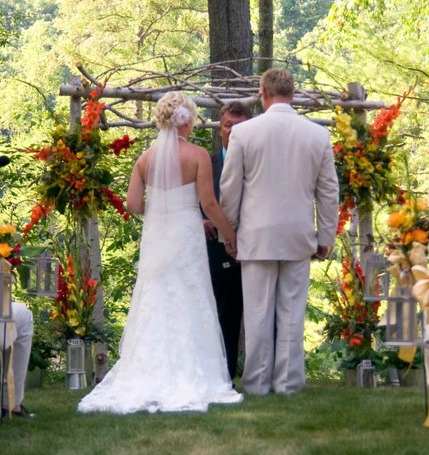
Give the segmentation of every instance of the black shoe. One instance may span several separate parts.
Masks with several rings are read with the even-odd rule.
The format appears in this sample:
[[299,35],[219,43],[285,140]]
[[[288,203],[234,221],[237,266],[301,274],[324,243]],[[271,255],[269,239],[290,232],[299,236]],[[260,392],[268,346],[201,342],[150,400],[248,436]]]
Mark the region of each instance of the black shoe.
[[[35,417],[35,414],[29,412],[25,406],[21,405],[20,406],[20,410],[18,411],[12,411],[12,416],[17,417],[25,418],[26,419],[30,419]],[[2,417],[10,415],[9,414],[9,410],[7,409],[2,409],[1,414],[2,412]]]

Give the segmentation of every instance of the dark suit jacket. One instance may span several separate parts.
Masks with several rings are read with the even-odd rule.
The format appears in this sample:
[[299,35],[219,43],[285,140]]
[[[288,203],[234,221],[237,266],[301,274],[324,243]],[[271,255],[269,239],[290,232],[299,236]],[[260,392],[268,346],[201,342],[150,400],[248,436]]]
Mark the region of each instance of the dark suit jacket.
[[[230,256],[226,252],[223,243],[218,242],[218,240],[207,240],[207,244],[210,268],[211,273],[238,266],[238,263]],[[213,178],[215,195],[218,201],[220,197],[220,179],[223,167],[222,150],[211,153],[212,166],[213,168]]]

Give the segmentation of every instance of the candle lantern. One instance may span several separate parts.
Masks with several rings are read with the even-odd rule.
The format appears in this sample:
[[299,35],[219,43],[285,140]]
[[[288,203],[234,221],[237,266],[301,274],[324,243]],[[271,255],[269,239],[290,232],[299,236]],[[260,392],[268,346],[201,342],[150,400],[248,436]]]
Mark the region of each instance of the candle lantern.
[[368,255],[365,268],[365,288],[364,301],[376,301],[387,300],[389,295],[389,284],[390,280],[387,268],[389,264],[388,260],[382,255],[373,253]]
[[386,345],[395,346],[415,346],[422,343],[422,337],[417,305],[417,301],[413,297],[411,293],[411,286],[398,286],[396,290],[396,295],[388,298],[386,314]]
[[12,319],[12,276],[10,272],[11,268],[11,265],[6,259],[2,258],[0,260],[0,321],[4,322],[9,321]]
[[85,367],[85,344],[83,340],[76,338],[67,340],[67,371],[66,384],[69,389],[74,390],[78,390],[87,387]]
[[41,297],[54,297],[57,295],[59,264],[57,260],[51,256],[49,251],[45,250],[37,259],[30,268],[30,273],[27,286],[27,293]]
[[372,364],[371,360],[367,359],[362,361],[357,367],[357,387],[362,387],[373,388],[377,385],[375,373],[375,368]]

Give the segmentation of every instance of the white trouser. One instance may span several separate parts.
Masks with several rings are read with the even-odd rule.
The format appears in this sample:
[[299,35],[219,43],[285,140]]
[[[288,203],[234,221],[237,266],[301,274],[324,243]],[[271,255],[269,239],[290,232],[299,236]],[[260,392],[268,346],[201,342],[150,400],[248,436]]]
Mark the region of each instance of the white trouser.
[[[11,346],[13,343],[13,364],[15,395],[15,406],[20,405],[24,397],[25,382],[32,343],[33,329],[33,316],[31,311],[23,304],[16,302],[12,302],[12,322],[8,322],[6,325],[12,324],[12,331],[6,326],[6,337],[4,337],[5,332],[4,323],[0,323],[0,348],[3,353],[3,347],[6,347],[6,363],[4,366],[6,372],[10,358]],[[8,385],[4,384],[2,408],[8,408]]]
[[303,338],[309,279],[310,259],[299,261],[241,261],[244,309],[245,347],[245,362],[242,383],[245,391],[254,394],[267,394],[271,389],[276,392],[289,394],[299,391],[305,384]]

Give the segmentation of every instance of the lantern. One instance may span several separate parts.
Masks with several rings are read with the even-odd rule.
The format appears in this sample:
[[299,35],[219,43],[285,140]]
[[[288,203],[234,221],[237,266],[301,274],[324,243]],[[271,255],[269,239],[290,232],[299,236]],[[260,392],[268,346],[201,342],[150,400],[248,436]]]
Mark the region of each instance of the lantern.
[[67,372],[66,383],[69,389],[74,390],[78,390],[87,387],[85,367],[85,345],[84,341],[78,338],[74,338],[67,341]]
[[12,296],[11,292],[12,286],[12,276],[10,272],[11,268],[11,264],[4,258],[0,258],[0,321],[3,322],[10,321],[12,318]]
[[361,361],[361,362],[357,367],[357,387],[362,387],[373,388],[377,385],[375,373],[375,368],[372,364],[371,360],[366,359]]
[[379,301],[388,299],[389,291],[389,275],[387,268],[389,264],[387,260],[383,255],[373,253],[368,255],[365,268],[365,288],[364,301]]
[[41,256],[39,256],[30,269],[30,275],[28,280],[27,289],[27,293],[41,297],[55,297],[57,294],[59,267],[58,261],[52,257],[49,251],[45,250]]
[[398,286],[395,296],[389,297],[387,302],[386,319],[386,345],[397,346],[415,346],[422,343],[422,337],[420,328],[418,311],[417,306],[417,302],[413,297],[411,293],[411,286]]

